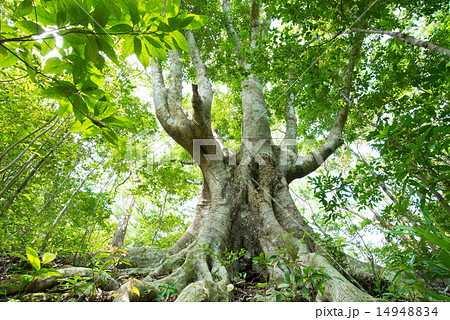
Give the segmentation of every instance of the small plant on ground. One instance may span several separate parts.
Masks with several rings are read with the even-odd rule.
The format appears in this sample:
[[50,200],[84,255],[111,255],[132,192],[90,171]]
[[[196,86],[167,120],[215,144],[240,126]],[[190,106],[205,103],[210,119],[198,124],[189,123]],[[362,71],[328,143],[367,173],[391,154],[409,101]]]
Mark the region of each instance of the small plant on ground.
[[31,266],[31,270],[27,268],[19,268],[19,272],[18,277],[20,285],[15,284],[11,283],[7,283],[3,284],[3,287],[7,287],[7,286],[16,288],[19,292],[19,299],[21,299],[23,295],[28,289],[32,282],[37,279],[47,277],[61,275],[56,269],[42,267],[52,261],[56,258],[56,253],[44,253],[40,258],[36,251],[30,247],[26,247],[26,256],[18,253],[6,253],[9,255],[18,257],[27,262],[27,266]]
[[175,282],[174,282],[170,284],[159,284],[158,287],[162,289],[158,296],[157,295],[156,301],[169,301],[169,299],[173,296],[178,294],[178,292],[175,286]]
[[267,297],[275,295],[276,301],[315,301],[318,294],[324,294],[326,280],[333,278],[325,273],[322,268],[315,268],[304,264],[300,259],[298,245],[292,239],[293,233],[286,236],[283,240],[281,247],[278,251],[276,256],[272,256],[262,253],[258,256],[253,258],[253,264],[259,271],[271,269],[277,266],[284,269],[284,280],[279,283],[275,288],[269,288],[268,282],[260,283],[255,286],[263,291],[258,291],[259,299],[267,300]]

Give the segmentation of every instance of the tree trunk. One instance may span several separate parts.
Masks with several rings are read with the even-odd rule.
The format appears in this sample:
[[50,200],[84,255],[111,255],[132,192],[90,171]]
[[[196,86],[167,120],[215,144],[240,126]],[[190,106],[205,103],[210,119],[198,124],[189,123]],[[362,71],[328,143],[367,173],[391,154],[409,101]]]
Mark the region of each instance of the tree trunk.
[[128,198],[122,211],[115,233],[111,242],[111,246],[113,247],[122,248],[124,243],[127,228],[129,219],[131,215],[133,206],[135,201],[135,195],[132,195],[128,197]]
[[[337,112],[335,121],[324,144],[312,153],[305,156],[298,156],[296,145],[297,122],[290,94],[286,107],[286,135],[281,145],[275,145],[272,140],[264,96],[259,77],[251,72],[252,66],[241,58],[236,62],[245,68],[249,75],[241,82],[243,119],[242,124],[242,143],[240,149],[234,154],[225,153],[222,144],[215,137],[211,129],[211,110],[213,91],[193,35],[190,31],[185,31],[192,63],[196,73],[197,84],[192,85],[192,99],[193,115],[191,120],[182,108],[182,64],[177,51],[169,51],[170,86],[166,88],[160,63],[153,63],[151,67],[152,88],[156,114],[163,127],[174,140],[193,156],[203,175],[202,190],[192,222],[186,232],[168,252],[167,258],[140,283],[133,284],[140,290],[140,298],[132,291],[129,284],[122,286],[115,301],[154,300],[162,285],[174,285],[178,293],[177,301],[226,301],[234,299],[227,287],[236,272],[245,272],[249,281],[258,278],[273,288],[283,279],[287,266],[278,264],[264,272],[257,270],[251,260],[262,253],[268,257],[279,254],[279,250],[290,246],[300,268],[310,267],[320,268],[332,278],[326,281],[324,293],[315,295],[317,301],[353,301],[374,300],[371,296],[355,286],[341,273],[334,268],[328,259],[336,261],[330,253],[320,248],[320,240],[313,237],[311,229],[297,209],[289,191],[289,183],[314,171],[343,143],[342,132],[349,109],[348,103]],[[350,97],[352,74],[363,39],[356,37],[343,76],[344,84],[342,93],[346,98]],[[250,47],[257,50],[262,29],[260,23],[259,4],[254,0],[251,5],[250,22]],[[223,0],[223,10],[228,17],[226,27],[234,39],[236,53],[240,50],[242,44],[231,20],[229,1]],[[236,252],[246,251],[233,265],[233,269],[226,268],[221,258],[225,250]],[[358,266],[359,272],[372,275],[370,266],[364,271]]]

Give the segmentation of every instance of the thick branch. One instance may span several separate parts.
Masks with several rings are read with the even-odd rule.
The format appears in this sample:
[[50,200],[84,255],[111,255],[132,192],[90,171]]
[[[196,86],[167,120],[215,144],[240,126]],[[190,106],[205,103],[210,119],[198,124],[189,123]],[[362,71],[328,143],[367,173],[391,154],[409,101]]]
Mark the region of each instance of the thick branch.
[[[307,156],[299,157],[296,164],[290,171],[287,178],[288,182],[292,181],[294,179],[303,177],[314,171],[330,156],[342,145],[344,141],[342,137],[343,130],[346,122],[350,105],[346,100],[345,102],[345,106],[337,111],[336,118],[324,144]],[[357,42],[354,47],[345,70],[343,81],[344,82],[343,89],[343,95],[349,100],[351,88],[352,76],[356,61],[360,51],[362,43],[362,39],[357,39]]]
[[257,48],[258,43],[258,36],[259,38],[261,32],[260,15],[260,4],[256,1],[252,1],[250,17],[251,33],[251,37],[250,48],[254,49]]
[[295,140],[297,137],[297,126],[298,128],[296,113],[295,115],[294,102],[295,96],[292,92],[288,97],[286,102],[285,109],[286,132],[284,139],[285,140]]
[[441,47],[430,42],[418,39],[410,35],[404,33],[382,30],[372,29],[372,30],[352,28],[351,30],[357,32],[362,33],[375,34],[386,35],[411,45],[423,48],[445,55],[450,57],[450,50],[446,48]]
[[[160,62],[151,64],[151,72],[153,96],[155,107],[155,112],[159,121],[165,130],[172,138],[192,155],[192,144],[193,138],[191,122],[183,111],[181,106],[181,102],[177,96],[173,97],[169,94],[164,84],[164,80],[160,64]],[[178,75],[178,71],[176,69],[180,67],[180,65],[177,61],[177,55],[172,53],[170,57],[173,63],[171,63],[172,75]],[[172,87],[173,90],[179,89],[179,84],[173,84]],[[174,79],[175,82],[178,79]]]
[[178,51],[174,50],[169,50],[170,68],[170,78],[169,93],[168,91],[169,97],[169,103],[176,105],[181,105],[182,101],[182,63]]
[[206,68],[203,62],[197,45],[196,44],[194,37],[191,31],[185,29],[185,36],[188,43],[191,59],[196,73],[197,81],[197,86],[193,86],[193,99],[192,99],[194,111],[194,119],[199,126],[204,126],[208,133],[208,136],[211,132],[211,108],[213,97],[213,92],[207,73]]
[[[226,26],[227,31],[231,34],[235,42],[235,54],[239,54],[241,47],[242,49],[242,44],[238,35],[234,27],[231,15],[230,8],[230,0],[224,0],[222,4],[222,5],[223,10],[226,14],[227,19]],[[238,59],[238,65],[241,66],[243,65],[244,61],[243,59]]]

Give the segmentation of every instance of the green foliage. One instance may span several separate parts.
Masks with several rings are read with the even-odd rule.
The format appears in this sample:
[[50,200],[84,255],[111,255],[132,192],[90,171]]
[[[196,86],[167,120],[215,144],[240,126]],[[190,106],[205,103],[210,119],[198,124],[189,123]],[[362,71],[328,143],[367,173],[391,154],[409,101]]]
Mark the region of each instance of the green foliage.
[[51,262],[56,258],[56,254],[47,252],[43,254],[40,258],[36,251],[30,247],[26,247],[26,256],[18,253],[7,253],[7,255],[18,257],[27,263],[27,264],[33,268],[30,270],[25,267],[23,268],[19,267],[18,274],[19,280],[21,285],[9,283],[3,284],[5,285],[15,287],[19,290],[19,299],[21,299],[23,295],[28,289],[32,282],[37,279],[42,278],[60,275],[58,271],[52,268],[47,268],[43,266]]
[[[262,253],[258,256],[253,258],[253,264],[261,271],[277,267],[284,269],[284,280],[277,284],[275,288],[271,288],[264,291],[264,296],[266,300],[268,296],[275,296],[277,302],[284,301],[315,301],[318,294],[324,294],[325,286],[327,280],[333,278],[323,271],[323,268],[316,268],[309,266],[304,262],[299,259],[298,250],[298,246],[293,239],[293,233],[286,236],[283,240],[283,244],[280,250],[278,250],[277,255],[269,257],[267,254]],[[258,283],[256,287],[263,288],[267,287],[268,283]]]
[[100,277],[104,277],[104,275],[109,273],[114,276],[117,276],[118,268],[119,264],[123,264],[131,267],[130,262],[123,257],[129,253],[126,250],[115,247],[112,247],[96,254],[92,259],[94,273],[97,273]]
[[172,283],[168,284],[158,284],[158,286],[161,290],[159,294],[156,299],[156,301],[168,301],[171,297],[171,296],[179,294],[175,286],[175,282]]
[[72,132],[83,132],[85,138],[101,134],[105,140],[114,145],[118,145],[118,136],[113,128],[129,128],[134,121],[123,115],[115,115],[117,96],[104,90],[105,73],[109,61],[120,66],[120,61],[134,54],[144,68],[149,66],[151,58],[165,59],[167,50],[181,50],[188,51],[188,45],[180,30],[185,29],[197,29],[204,25],[207,19],[203,16],[193,15],[180,9],[180,1],[169,1],[165,8],[165,18],[163,14],[164,0],[155,1],[125,0],[119,2],[82,0],[75,3],[67,0],[49,1],[24,1],[7,1],[4,7],[3,15],[8,23],[2,25],[2,39],[0,39],[0,66],[4,71],[13,73],[17,70],[23,70],[33,82],[37,83],[42,97],[59,101],[58,115],[62,118],[72,113],[77,121],[72,127]]
[[76,274],[74,277],[68,278],[59,279],[60,283],[58,286],[58,288],[65,292],[69,293],[70,296],[75,296],[68,299],[68,301],[75,301],[82,296],[90,294],[92,290],[91,287],[91,283],[92,277],[82,277]]

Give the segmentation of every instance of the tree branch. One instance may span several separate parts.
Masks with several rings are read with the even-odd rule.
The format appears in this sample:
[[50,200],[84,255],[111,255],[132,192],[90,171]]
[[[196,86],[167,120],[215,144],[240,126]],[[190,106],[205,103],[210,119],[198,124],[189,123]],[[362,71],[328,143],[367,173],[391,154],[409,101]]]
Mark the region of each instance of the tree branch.
[[[350,105],[346,100],[345,102],[345,106],[337,111],[336,118],[324,144],[308,155],[297,158],[297,162],[287,173],[287,177],[288,183],[294,179],[303,177],[314,171],[330,156],[342,145],[344,141],[342,137],[343,130],[346,122]],[[363,39],[357,38],[353,49],[350,56],[349,61],[345,70],[343,80],[344,84],[342,90],[345,97],[349,100],[351,88],[353,70],[362,45]]]
[[[227,19],[226,26],[227,31],[231,34],[235,42],[235,54],[239,54],[241,47],[242,49],[242,44],[238,35],[234,27],[231,15],[230,8],[230,0],[225,0],[222,2],[222,6],[223,10],[226,14]],[[244,64],[244,60],[238,58],[237,62],[240,67]]]
[[175,95],[174,97],[168,93],[164,83],[164,79],[159,61],[151,64],[151,71],[153,98],[155,106],[155,112],[159,121],[165,130],[172,138],[192,155],[193,151],[192,144],[193,138],[191,121],[188,119],[181,106],[180,95],[181,77],[178,78],[179,70],[182,64],[178,62],[179,58],[178,54],[173,52],[169,54],[171,61],[171,73],[175,78],[171,80],[178,83],[171,84],[171,90]]
[[297,127],[298,129],[297,119],[293,103],[294,103],[295,97],[294,93],[291,93],[286,100],[285,109],[286,132],[285,135],[284,140],[291,140],[289,139],[295,140],[297,137]]
[[185,29],[184,33],[189,46],[190,55],[196,73],[197,81],[197,85],[192,85],[193,94],[192,103],[194,111],[194,120],[198,127],[196,131],[198,135],[197,138],[212,138],[211,123],[211,108],[213,97],[213,92],[207,73],[206,68],[203,62],[197,45],[196,44],[195,39],[191,31]]
[[446,48],[441,47],[430,42],[418,39],[412,36],[405,33],[396,32],[383,30],[372,29],[372,30],[352,28],[351,31],[362,33],[386,35],[411,45],[427,49],[450,57],[450,50]]

